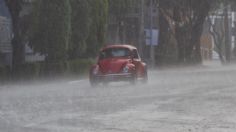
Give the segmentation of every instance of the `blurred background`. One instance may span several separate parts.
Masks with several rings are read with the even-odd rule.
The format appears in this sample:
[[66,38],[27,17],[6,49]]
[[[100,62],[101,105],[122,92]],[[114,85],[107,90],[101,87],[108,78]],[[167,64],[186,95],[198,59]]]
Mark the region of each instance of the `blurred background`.
[[34,78],[53,75],[81,75],[86,74],[91,64],[95,63],[95,59],[100,48],[109,44],[130,44],[137,47],[143,60],[148,63],[149,67],[164,67],[172,65],[200,65],[204,62],[213,61],[218,61],[222,64],[228,64],[234,62],[236,53],[235,42],[235,18],[236,2],[233,0],[95,0],[52,0],[48,1],[40,0],[0,0],[0,68],[1,78],[5,79]]

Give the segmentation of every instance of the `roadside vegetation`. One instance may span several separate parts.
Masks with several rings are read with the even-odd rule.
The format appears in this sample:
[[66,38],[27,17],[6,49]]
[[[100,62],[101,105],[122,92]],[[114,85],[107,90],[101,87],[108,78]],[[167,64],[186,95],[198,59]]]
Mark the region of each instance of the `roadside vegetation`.
[[[116,18],[118,24],[117,33],[123,43],[126,42],[122,33],[126,29],[121,25],[127,21],[126,16],[131,10],[131,8],[135,9],[141,6],[142,0],[48,0],[37,0],[32,2],[32,7],[27,15],[22,18],[21,14],[25,0],[4,0],[7,6],[11,15],[13,35],[12,41],[13,53],[13,60],[12,67],[4,66],[0,66],[0,71],[2,78],[10,78],[10,76],[28,76],[28,78],[59,73],[65,74],[72,73],[81,74],[87,72],[89,66],[94,60],[90,58],[95,58],[99,49],[104,45],[109,18]],[[156,48],[156,61],[160,64],[175,64],[179,63],[188,64],[202,64],[202,57],[200,51],[200,38],[204,27],[204,23],[210,15],[215,13],[219,9],[231,5],[233,11],[235,2],[234,0],[153,0],[154,7],[159,13],[159,19],[160,37],[159,44]],[[43,55],[46,57],[44,62],[26,63],[24,58],[25,48],[25,44],[29,44],[34,51]],[[220,56],[223,62],[231,62],[226,52],[221,51],[222,44],[227,50],[227,40],[217,37],[217,33],[212,30],[210,31],[215,39],[219,53],[225,57]],[[145,4],[150,4],[147,0]]]

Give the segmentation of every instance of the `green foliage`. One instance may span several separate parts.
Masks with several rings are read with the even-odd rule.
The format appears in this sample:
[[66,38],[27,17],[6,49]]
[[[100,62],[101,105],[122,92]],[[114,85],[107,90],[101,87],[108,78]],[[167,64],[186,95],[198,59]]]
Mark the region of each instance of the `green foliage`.
[[70,0],[72,10],[71,17],[71,31],[72,31],[69,49],[69,57],[72,58],[76,58],[82,55],[86,52],[87,46],[86,41],[88,37],[90,24],[90,12],[91,8],[89,5],[88,0]]
[[34,51],[38,52],[47,56],[47,61],[56,61],[65,60],[68,56],[70,60],[71,59],[80,58],[94,57],[103,44],[104,44],[107,21],[108,5],[108,0],[53,0],[47,1],[43,0],[39,0],[35,2],[32,15],[33,16],[31,29],[29,33],[30,43]]
[[85,58],[92,57],[96,56],[96,55],[98,51],[104,43],[105,39],[105,35],[107,23],[108,11],[108,0],[95,0],[97,1],[91,0],[71,0],[72,12],[72,34],[69,54],[71,59],[78,58]]
[[18,68],[19,73],[18,71],[17,75],[17,78],[26,79],[34,79],[39,77],[41,72],[41,63],[36,63],[36,62],[34,63],[26,63],[22,65],[19,67]]
[[9,67],[0,65],[0,82],[1,82],[8,79],[10,76],[10,68]]
[[[119,19],[124,17],[127,13],[128,11],[129,13],[130,6],[134,4],[135,3],[134,0],[109,0],[109,11],[111,14]],[[137,3],[137,0],[136,1]]]
[[107,23],[108,11],[108,1],[106,0],[99,0],[93,1],[95,0],[89,0],[89,3],[91,7],[90,15],[91,19],[91,22],[89,36],[86,42],[87,42],[88,47],[87,50],[87,57],[92,57],[96,56],[96,55],[98,51],[103,45],[105,41],[105,35]]
[[[202,62],[200,41],[202,33],[204,27],[204,23],[210,11],[211,3],[212,5],[211,0],[174,0],[176,1],[170,0],[160,0],[159,3],[160,12],[163,17],[162,18],[162,19],[166,19],[167,24],[168,22],[168,27],[171,28],[171,33],[175,36],[173,36],[176,41],[177,45],[178,61],[181,63],[188,63],[195,64],[200,63]],[[173,27],[172,23],[176,23]],[[171,18],[168,21],[167,17]]]
[[95,63],[94,60],[90,59],[75,59],[77,60],[72,60],[68,62],[69,68],[68,67],[69,74],[78,75],[82,75],[90,73],[89,72],[89,68],[90,70],[91,65]]
[[68,69],[68,65],[67,61],[60,61],[58,62],[49,62],[43,63],[41,64],[41,68],[40,72],[41,70],[41,75],[46,76],[53,76],[60,75],[60,76],[65,74],[66,73]]
[[32,24],[32,29],[30,33],[30,43],[34,51],[38,52],[42,54],[47,55],[46,59],[49,61],[58,61],[65,60],[67,56],[66,55],[68,48],[69,41],[71,32],[71,27],[70,29],[71,23],[70,19],[71,21],[70,15],[71,17],[71,11],[70,4],[69,0],[52,0],[48,1],[44,0],[39,0],[35,2],[35,7],[33,13],[34,18]]
[[[79,76],[84,75],[89,73],[89,69],[94,62],[94,60],[92,59],[76,59],[74,60],[66,61],[62,62],[48,63],[37,63],[39,62],[26,63],[19,67],[18,71],[20,71],[15,77],[15,79],[26,79],[28,80],[41,78],[49,76],[50,77],[59,76],[70,75],[74,75]],[[8,67],[1,67],[0,65],[0,79],[7,79],[7,76],[8,78],[10,74],[9,69]]]

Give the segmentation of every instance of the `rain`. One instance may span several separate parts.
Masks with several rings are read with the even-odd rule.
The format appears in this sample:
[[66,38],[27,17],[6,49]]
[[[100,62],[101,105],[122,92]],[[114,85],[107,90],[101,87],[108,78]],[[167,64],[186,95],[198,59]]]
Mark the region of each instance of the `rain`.
[[236,62],[235,31],[236,4],[234,0],[142,0],[56,0],[46,1],[40,0],[36,1],[32,0],[26,1],[22,0],[0,0],[0,132],[234,132],[236,128]]

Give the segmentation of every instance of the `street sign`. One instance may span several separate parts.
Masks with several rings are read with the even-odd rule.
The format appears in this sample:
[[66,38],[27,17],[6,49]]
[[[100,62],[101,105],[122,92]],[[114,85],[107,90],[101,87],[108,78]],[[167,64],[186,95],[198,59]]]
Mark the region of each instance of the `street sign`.
[[[159,37],[159,30],[157,29],[152,29],[152,30],[152,34],[151,31],[150,29],[145,29],[145,41],[146,45],[152,45],[157,46],[158,45]],[[152,35],[152,36],[151,38],[151,33]]]

